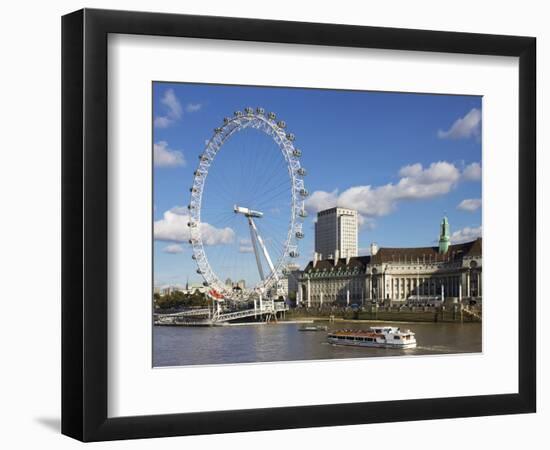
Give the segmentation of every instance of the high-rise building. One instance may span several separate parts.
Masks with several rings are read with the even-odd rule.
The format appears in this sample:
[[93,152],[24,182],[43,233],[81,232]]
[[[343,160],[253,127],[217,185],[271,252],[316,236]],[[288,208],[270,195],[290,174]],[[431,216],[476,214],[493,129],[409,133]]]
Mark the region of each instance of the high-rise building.
[[358,253],[358,224],[357,211],[352,209],[337,207],[318,212],[315,227],[315,252],[320,254],[321,259],[357,257]]

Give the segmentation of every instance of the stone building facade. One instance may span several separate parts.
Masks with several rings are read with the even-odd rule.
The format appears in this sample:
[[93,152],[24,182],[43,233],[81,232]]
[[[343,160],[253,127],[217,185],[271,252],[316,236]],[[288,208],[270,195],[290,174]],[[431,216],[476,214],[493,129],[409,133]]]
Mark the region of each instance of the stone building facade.
[[300,287],[298,293],[298,304],[305,306],[320,306],[332,304],[343,305],[363,305],[370,302],[390,304],[395,303],[410,303],[428,304],[446,300],[454,302],[482,302],[482,239],[451,245],[448,238],[449,228],[445,217],[441,225],[440,241],[438,247],[392,248],[371,246],[371,256],[317,260],[317,257],[307,265],[300,278]]

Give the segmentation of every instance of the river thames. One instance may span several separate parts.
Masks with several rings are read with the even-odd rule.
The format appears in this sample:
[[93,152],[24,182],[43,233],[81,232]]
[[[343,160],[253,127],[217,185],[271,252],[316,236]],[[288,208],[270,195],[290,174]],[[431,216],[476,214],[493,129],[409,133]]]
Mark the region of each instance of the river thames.
[[366,329],[371,326],[389,325],[411,330],[416,333],[417,347],[412,349],[398,349],[362,348],[327,344],[326,331],[300,331],[306,324],[280,322],[276,324],[255,324],[209,327],[153,326],[153,367],[244,363],[334,359],[437,354],[474,353],[482,351],[482,323],[421,323],[347,322],[316,322],[316,325],[327,325],[329,331],[345,328]]

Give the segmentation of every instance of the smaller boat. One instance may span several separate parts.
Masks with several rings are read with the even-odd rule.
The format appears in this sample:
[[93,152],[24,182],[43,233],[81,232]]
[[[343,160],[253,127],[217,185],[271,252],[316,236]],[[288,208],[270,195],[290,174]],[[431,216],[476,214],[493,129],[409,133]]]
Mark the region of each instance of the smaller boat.
[[327,335],[328,342],[332,344],[365,347],[388,348],[393,348],[404,349],[416,347],[416,341],[415,334],[409,330],[402,330],[397,327],[371,327],[366,330],[339,330],[332,332]]
[[304,326],[300,328],[299,331],[305,331],[303,332],[310,331],[327,331],[327,327],[325,326]]

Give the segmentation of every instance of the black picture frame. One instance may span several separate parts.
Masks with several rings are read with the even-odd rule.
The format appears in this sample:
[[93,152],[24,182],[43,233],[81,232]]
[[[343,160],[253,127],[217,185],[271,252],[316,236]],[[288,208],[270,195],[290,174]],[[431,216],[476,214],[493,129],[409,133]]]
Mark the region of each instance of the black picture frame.
[[[479,416],[536,412],[536,51],[536,38],[525,37],[264,20],[85,9],[62,17],[62,433],[83,441],[91,441],[218,433]],[[107,160],[107,38],[110,33],[284,43],[488,55],[514,56],[519,58],[519,292],[519,380],[518,393],[507,394],[274,408],[109,418],[107,414],[108,385],[107,330],[108,209]]]

